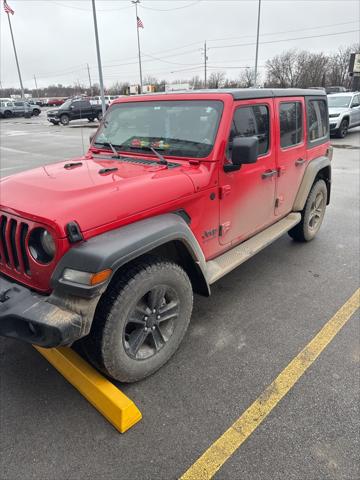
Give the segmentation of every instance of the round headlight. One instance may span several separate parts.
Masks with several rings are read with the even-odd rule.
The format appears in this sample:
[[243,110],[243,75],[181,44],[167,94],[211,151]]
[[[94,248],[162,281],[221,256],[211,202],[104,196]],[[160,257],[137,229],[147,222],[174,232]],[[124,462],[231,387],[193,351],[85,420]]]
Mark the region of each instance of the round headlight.
[[40,238],[41,242],[41,244],[46,253],[53,258],[55,254],[56,249],[55,242],[52,236],[47,230],[43,230],[43,231]]
[[55,255],[56,251],[56,247],[54,239],[50,233],[50,232],[45,229],[41,228],[37,228],[32,231],[30,235],[28,244],[29,250],[33,258],[40,263],[46,264],[51,262]]

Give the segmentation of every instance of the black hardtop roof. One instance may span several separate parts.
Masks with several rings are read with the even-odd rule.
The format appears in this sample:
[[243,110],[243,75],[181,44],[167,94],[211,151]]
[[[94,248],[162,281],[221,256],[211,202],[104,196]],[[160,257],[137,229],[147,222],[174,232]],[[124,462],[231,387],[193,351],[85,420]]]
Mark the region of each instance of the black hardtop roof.
[[157,92],[153,94],[147,94],[144,96],[151,95],[164,95],[189,94],[230,94],[235,100],[265,98],[274,97],[311,96],[326,96],[326,92],[322,90],[314,89],[281,88],[267,89],[269,88],[234,88],[230,89],[210,89],[188,90],[184,90],[164,92]]

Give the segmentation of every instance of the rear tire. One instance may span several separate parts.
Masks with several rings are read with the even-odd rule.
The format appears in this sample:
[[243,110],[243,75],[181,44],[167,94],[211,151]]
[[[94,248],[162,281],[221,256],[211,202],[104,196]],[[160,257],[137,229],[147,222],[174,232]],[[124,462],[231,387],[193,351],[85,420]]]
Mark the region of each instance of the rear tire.
[[101,112],[97,114],[97,118],[99,122],[101,122],[103,117],[103,116],[102,112]]
[[296,241],[303,242],[311,241],[317,234],[321,226],[325,213],[327,201],[327,188],[324,180],[318,180],[313,185],[306,201],[305,206],[301,213],[302,217],[300,222],[287,233]]
[[341,123],[336,135],[339,138],[345,138],[348,132],[349,123],[347,119],[343,119]]
[[192,287],[189,278],[183,269],[175,263],[151,258],[132,265],[110,286],[98,304],[90,334],[80,341],[81,348],[92,363],[110,377],[123,382],[133,382],[138,381],[152,374],[168,361],[178,348],[188,327],[192,311],[193,299]]

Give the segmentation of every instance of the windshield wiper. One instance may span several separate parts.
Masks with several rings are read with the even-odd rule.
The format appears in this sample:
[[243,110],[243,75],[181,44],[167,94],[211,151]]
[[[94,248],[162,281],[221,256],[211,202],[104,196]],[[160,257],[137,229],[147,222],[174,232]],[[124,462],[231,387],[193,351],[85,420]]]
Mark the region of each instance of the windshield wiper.
[[94,143],[98,145],[110,147],[116,159],[117,158],[121,158],[121,157],[120,153],[116,150],[112,143],[107,141],[108,142],[98,143],[96,142]]
[[168,161],[154,148],[150,146],[133,146],[129,145],[131,146],[126,146],[126,148],[134,149],[138,149],[149,150],[151,151],[158,157],[159,161],[158,163],[161,165],[168,165]]

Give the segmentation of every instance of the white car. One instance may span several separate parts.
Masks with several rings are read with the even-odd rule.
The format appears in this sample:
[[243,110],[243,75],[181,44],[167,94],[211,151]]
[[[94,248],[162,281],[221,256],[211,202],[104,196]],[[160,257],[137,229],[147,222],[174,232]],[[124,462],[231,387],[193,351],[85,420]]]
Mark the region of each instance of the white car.
[[[110,105],[111,102],[117,98],[121,97],[118,95],[106,95],[104,96],[106,105]],[[101,105],[101,96],[90,97],[90,103],[94,105]]]
[[329,121],[330,127],[330,134],[343,139],[347,134],[349,129],[360,125],[360,92],[347,92],[345,93],[328,94]]

